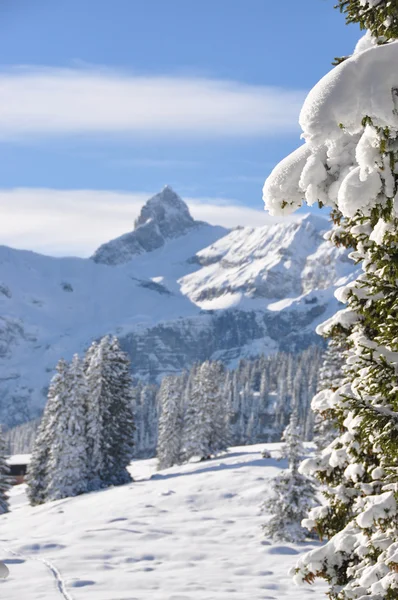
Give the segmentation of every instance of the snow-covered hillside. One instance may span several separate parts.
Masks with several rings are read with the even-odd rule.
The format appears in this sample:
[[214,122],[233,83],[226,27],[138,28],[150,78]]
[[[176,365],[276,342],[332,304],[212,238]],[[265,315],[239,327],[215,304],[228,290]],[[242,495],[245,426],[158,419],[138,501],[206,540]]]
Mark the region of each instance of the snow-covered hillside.
[[[297,545],[271,542],[263,537],[261,526],[267,517],[260,512],[260,505],[266,497],[270,479],[286,466],[284,462],[261,458],[260,450],[265,446],[235,447],[227,454],[211,461],[193,463],[156,473],[154,460],[135,461],[131,466],[131,472],[136,481],[132,484],[32,508],[25,505],[23,485],[12,489],[12,513],[0,517],[0,560],[6,562],[10,572],[9,578],[0,582],[0,595],[8,600],[143,600],[225,600],[249,598],[253,600],[310,600],[316,590],[321,596],[323,586],[296,588],[287,573],[295,563],[300,552],[313,547],[315,543]],[[274,458],[278,455],[279,444],[266,444]]]
[[315,217],[301,217],[296,222],[255,229],[247,228],[232,231],[193,220],[185,203],[167,186],[143,207],[133,232],[100,247],[92,259],[55,258],[0,246],[0,422],[14,425],[36,417],[44,406],[46,387],[59,357],[70,359],[73,353],[83,351],[93,339],[108,333],[116,334],[131,357],[134,372],[144,379],[155,381],[166,373],[179,371],[197,361],[217,358],[232,366],[242,357],[253,357],[283,349],[303,348],[316,340],[315,325],[335,312],[337,303],[333,296],[333,289],[352,273],[353,268],[345,254],[324,242],[322,234],[328,222]]
[[202,268],[195,272],[184,277],[180,281],[182,292],[204,309],[214,309],[235,307],[258,308],[275,310],[274,301],[292,302],[315,290],[326,290],[333,287],[352,273],[352,263],[348,258],[345,249],[333,247],[323,240],[323,235],[330,227],[325,219],[311,215],[307,215],[297,221],[256,228],[238,228],[197,254],[197,259]]

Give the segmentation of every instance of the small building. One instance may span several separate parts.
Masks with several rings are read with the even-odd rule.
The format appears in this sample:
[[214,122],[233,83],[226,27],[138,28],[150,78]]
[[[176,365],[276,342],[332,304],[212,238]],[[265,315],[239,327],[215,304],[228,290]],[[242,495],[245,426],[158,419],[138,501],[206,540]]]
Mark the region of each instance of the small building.
[[10,456],[6,461],[10,468],[10,476],[14,478],[15,485],[23,483],[24,481],[27,470],[27,467],[30,462],[31,458],[31,454],[20,454]]

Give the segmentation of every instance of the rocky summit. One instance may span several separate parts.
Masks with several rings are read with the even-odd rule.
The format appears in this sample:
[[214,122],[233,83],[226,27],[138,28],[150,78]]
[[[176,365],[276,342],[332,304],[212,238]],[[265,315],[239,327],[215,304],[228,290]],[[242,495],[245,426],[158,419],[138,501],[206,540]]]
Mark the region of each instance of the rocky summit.
[[125,264],[135,256],[146,252],[150,252],[163,246],[169,240],[183,235],[193,228],[203,224],[193,219],[186,204],[174,191],[170,186],[165,186],[163,190],[147,201],[135,222],[134,230],[100,246],[91,258],[96,262],[111,265]]

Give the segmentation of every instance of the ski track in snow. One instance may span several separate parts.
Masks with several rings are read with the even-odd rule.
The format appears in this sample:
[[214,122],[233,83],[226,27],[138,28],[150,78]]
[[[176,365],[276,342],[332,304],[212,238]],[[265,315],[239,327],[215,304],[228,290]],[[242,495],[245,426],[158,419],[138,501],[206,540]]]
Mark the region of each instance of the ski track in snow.
[[31,560],[40,562],[44,564],[51,573],[55,581],[57,589],[64,599],[65,600],[74,600],[74,599],[67,590],[65,583],[61,575],[59,570],[48,559],[44,558],[29,556],[15,551],[7,547],[3,547],[2,550],[9,554],[24,560]]

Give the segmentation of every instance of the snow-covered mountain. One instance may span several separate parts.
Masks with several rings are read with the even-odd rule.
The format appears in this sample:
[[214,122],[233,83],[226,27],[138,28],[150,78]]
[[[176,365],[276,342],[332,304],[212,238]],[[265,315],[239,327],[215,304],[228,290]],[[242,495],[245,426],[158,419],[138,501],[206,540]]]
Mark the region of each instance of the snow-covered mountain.
[[104,264],[113,265],[128,263],[134,256],[163,247],[168,241],[182,236],[194,229],[200,228],[207,224],[193,220],[188,208],[184,201],[167,185],[163,190],[148,201],[144,206],[135,224],[134,230],[100,246],[92,257],[95,262]]
[[0,421],[10,425],[35,417],[44,405],[46,388],[57,360],[62,356],[70,360],[74,352],[83,352],[92,339],[111,333],[118,335],[125,349],[130,353],[135,375],[154,381],[165,373],[181,370],[196,361],[215,357],[233,366],[241,357],[273,352],[279,349],[303,348],[318,339],[314,332],[316,324],[334,312],[337,304],[332,291],[353,273],[353,267],[343,250],[335,249],[323,240],[322,233],[328,226],[326,221],[310,216],[291,222],[256,229],[244,228],[232,231],[193,220],[185,203],[168,186],[144,206],[132,232],[100,247],[91,259],[50,257],[0,246]]
[[[236,307],[278,310],[290,301],[295,302],[314,290],[326,290],[335,285],[341,279],[352,273],[352,264],[343,248],[336,248],[323,240],[323,234],[329,229],[329,223],[324,219],[308,214],[298,221],[257,228],[238,228],[210,246],[197,253],[196,260],[203,268],[180,279],[181,292],[205,310]],[[276,306],[277,301],[284,301]]]

